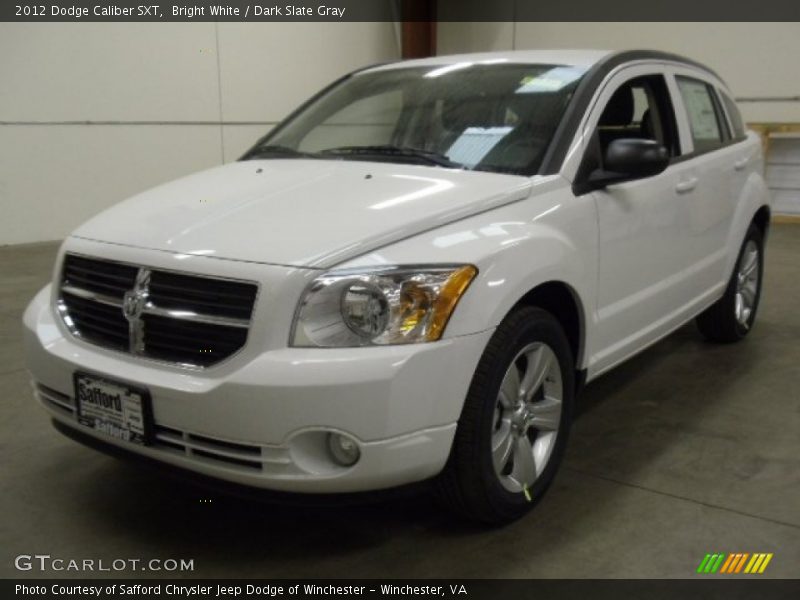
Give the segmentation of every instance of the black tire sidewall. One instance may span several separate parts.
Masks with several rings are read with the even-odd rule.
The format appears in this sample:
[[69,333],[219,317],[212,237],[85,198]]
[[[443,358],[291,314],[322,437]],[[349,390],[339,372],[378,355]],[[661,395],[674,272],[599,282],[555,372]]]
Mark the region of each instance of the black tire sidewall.
[[[538,501],[552,482],[565,451],[574,407],[574,396],[575,368],[568,340],[557,320],[548,313],[539,309],[526,308],[509,320],[510,327],[497,329],[495,342],[501,344],[503,351],[491,359],[493,363],[490,367],[490,380],[485,388],[479,435],[480,474],[485,484],[487,499],[495,512],[513,518],[526,512]],[[530,501],[523,492],[513,493],[505,489],[496,475],[492,462],[491,443],[494,421],[494,412],[501,383],[509,365],[523,347],[534,342],[540,342],[550,346],[557,358],[561,372],[563,390],[562,415],[555,446],[545,470],[528,490]]]

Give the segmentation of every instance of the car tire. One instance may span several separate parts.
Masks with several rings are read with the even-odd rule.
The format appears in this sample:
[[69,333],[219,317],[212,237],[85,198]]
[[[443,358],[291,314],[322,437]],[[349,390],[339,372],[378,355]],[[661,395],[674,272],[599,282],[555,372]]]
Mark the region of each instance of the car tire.
[[697,317],[696,324],[701,333],[710,341],[721,343],[730,343],[742,340],[750,331],[754,323],[760,299],[763,276],[763,234],[757,226],[751,225],[740,249],[734,269],[723,297]]
[[526,514],[540,499],[553,480],[566,446],[573,411],[575,388],[575,367],[569,343],[562,327],[550,313],[536,307],[522,307],[509,314],[493,334],[479,362],[466,398],[447,465],[437,481],[438,497],[451,508],[471,519],[495,525],[511,522]]

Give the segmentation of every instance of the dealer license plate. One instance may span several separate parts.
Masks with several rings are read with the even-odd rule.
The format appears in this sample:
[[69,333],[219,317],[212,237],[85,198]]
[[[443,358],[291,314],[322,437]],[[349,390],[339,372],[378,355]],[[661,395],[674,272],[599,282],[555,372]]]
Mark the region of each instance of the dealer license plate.
[[77,413],[78,420],[81,424],[119,440],[144,445],[149,444],[149,430],[150,398],[146,390],[84,373],[76,373],[74,378]]

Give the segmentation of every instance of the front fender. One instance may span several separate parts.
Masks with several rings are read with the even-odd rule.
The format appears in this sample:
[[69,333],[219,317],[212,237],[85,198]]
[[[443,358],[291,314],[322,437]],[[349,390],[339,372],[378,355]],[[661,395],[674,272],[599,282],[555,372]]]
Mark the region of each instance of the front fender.
[[594,307],[590,299],[594,298],[597,275],[597,222],[595,206],[591,195],[575,198],[565,180],[559,179],[546,189],[524,200],[453,223],[386,247],[342,266],[351,267],[391,264],[472,263],[480,271],[460,301],[445,331],[445,338],[466,335],[497,327],[513,307],[531,290],[547,282],[561,282],[571,290],[581,313],[580,322],[587,324],[583,333],[585,347],[592,328]]

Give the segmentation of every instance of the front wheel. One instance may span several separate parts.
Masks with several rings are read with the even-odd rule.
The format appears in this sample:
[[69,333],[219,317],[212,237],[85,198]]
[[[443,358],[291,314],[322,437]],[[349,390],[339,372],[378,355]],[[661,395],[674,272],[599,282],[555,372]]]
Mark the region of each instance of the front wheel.
[[751,225],[740,250],[734,270],[723,297],[696,318],[696,322],[699,330],[709,340],[722,343],[735,342],[745,337],[753,326],[760,299],[763,274],[763,236],[761,230],[755,226]]
[[564,452],[571,420],[574,397],[574,364],[568,340],[557,320],[549,313],[538,308],[524,307],[513,311],[500,325],[488,344],[474,375],[459,422],[449,461],[438,482],[440,495],[449,505],[470,518],[494,524],[510,522],[526,513],[541,497],[552,481]]

